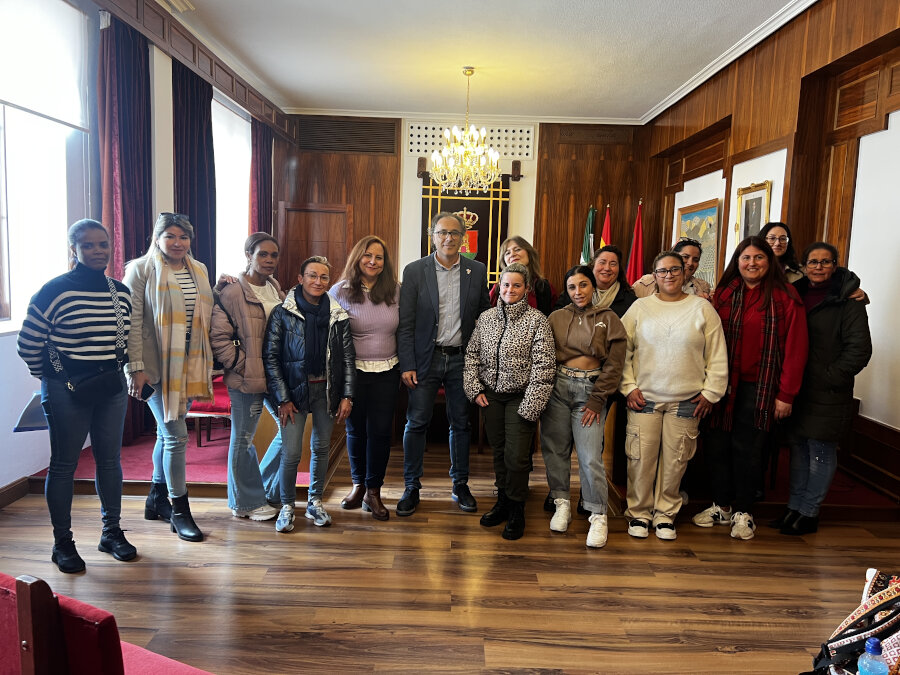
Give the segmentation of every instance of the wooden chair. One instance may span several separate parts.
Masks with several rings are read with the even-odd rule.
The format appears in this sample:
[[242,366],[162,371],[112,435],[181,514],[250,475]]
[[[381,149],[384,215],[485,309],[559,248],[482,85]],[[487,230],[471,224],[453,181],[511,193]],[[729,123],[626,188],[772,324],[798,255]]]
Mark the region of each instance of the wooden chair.
[[217,419],[222,420],[226,426],[230,423],[231,411],[231,401],[221,375],[213,379],[213,402],[194,402],[186,415],[186,419],[192,419],[195,427],[198,448],[202,445],[201,433],[205,422],[206,430],[206,439],[208,443],[211,439],[211,430],[213,421]]

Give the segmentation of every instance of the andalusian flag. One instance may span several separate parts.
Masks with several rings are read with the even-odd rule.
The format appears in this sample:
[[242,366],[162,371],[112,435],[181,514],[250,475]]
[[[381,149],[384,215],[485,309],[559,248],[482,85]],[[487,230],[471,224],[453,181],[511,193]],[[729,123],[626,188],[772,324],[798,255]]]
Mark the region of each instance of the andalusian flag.
[[583,244],[581,256],[581,264],[590,264],[593,256],[593,231],[597,210],[591,205],[588,211],[583,240]]
[[610,209],[609,204],[607,204],[603,227],[602,228],[598,249],[611,244],[611,238]]

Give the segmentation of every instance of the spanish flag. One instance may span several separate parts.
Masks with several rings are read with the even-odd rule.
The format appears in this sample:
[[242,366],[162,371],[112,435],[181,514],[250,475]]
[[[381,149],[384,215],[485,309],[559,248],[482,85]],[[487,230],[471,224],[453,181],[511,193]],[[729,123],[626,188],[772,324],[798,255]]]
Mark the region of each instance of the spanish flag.
[[601,248],[610,244],[611,244],[611,236],[610,229],[611,231],[610,216],[610,205],[607,203],[606,211],[598,248]]

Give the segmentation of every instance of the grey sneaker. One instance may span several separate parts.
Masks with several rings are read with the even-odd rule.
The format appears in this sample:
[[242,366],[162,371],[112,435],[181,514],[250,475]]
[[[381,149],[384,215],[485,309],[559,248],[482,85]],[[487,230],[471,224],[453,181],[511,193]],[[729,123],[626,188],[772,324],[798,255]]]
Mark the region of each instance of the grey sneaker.
[[321,527],[330,525],[332,521],[331,517],[327,512],[320,498],[314,498],[309,501],[305,514],[306,518],[314,521],[315,526]]
[[265,504],[254,509],[246,510],[232,509],[232,513],[234,517],[243,518],[247,518],[253,521],[265,521],[274,518],[279,514],[279,510],[267,504]]
[[702,527],[712,527],[717,524],[722,525],[731,525],[732,509],[725,510],[714,503],[709,507],[693,516],[692,520],[693,524]]
[[731,519],[732,530],[731,528],[731,537],[737,539],[748,540],[754,538],[756,527],[751,514],[744,512],[736,512]]
[[277,532],[291,532],[294,528],[294,505],[286,504],[281,507],[276,523],[275,528]]

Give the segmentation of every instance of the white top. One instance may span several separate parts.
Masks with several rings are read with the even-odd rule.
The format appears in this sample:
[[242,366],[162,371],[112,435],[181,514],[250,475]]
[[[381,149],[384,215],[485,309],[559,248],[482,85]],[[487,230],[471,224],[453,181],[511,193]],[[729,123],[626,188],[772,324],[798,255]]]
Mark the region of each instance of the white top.
[[627,349],[623,374],[619,389],[626,396],[636,388],[640,389],[645,400],[662,403],[688,400],[700,393],[711,403],[719,401],[726,391],[728,370],[726,345],[720,318],[710,302],[695,295],[690,295],[676,302],[664,302],[656,294],[636,300],[621,319],[627,334]]
[[257,286],[251,283],[249,284],[257,298],[262,303],[264,310],[267,321],[272,310],[278,305],[282,303],[274,286],[267,281],[263,286]]
[[187,333],[191,330],[193,315],[196,302],[197,292],[197,287],[187,267],[183,266],[181,270],[175,271],[174,274],[183,294],[184,300],[186,325]]

